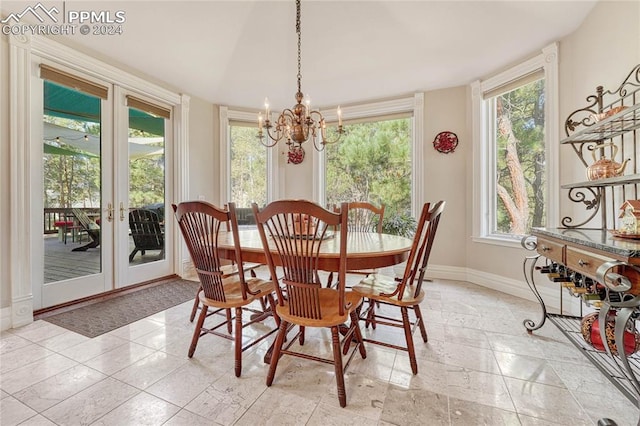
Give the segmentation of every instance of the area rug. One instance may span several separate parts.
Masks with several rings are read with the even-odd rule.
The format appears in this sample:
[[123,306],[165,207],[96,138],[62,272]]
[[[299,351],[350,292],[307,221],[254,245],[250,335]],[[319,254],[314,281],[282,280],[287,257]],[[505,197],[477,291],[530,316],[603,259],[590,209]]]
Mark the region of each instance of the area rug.
[[88,337],[95,337],[182,303],[194,299],[199,282],[177,279],[138,290],[58,314],[43,318],[43,320]]

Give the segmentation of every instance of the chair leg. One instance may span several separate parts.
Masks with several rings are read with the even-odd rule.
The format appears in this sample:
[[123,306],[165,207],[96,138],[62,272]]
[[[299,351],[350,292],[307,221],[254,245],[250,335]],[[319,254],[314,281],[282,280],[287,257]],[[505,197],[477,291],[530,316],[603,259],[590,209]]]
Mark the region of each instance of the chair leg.
[[304,326],[300,326],[299,343],[301,346],[304,345],[305,341],[305,328]]
[[129,258],[129,262],[132,262],[134,258],[138,251],[137,247],[136,249],[135,247],[132,252],[130,254]]
[[426,326],[425,326],[421,311],[418,305],[414,305],[414,309],[418,323],[419,321],[419,326],[423,340],[426,344],[428,341],[428,336],[426,330]]
[[[235,329],[235,373],[236,377],[241,377],[242,363],[242,311],[243,311],[241,307],[235,307],[235,316],[236,320]],[[229,308],[226,312],[230,312]]]
[[208,307],[204,305],[201,310],[201,312],[194,330],[194,333],[191,344],[189,349],[188,356],[190,359],[194,355],[199,338],[203,327],[204,321],[207,315]]
[[332,286],[334,272],[330,272],[327,280],[327,284],[326,286],[327,288],[331,288]]
[[336,375],[337,389],[339,402],[341,407],[346,407],[346,396],[342,358],[340,339],[339,327],[336,326],[331,327],[332,337],[332,342],[334,359],[335,377]]
[[201,285],[200,285],[197,291],[196,295],[192,309],[189,321],[192,322],[194,321],[199,304],[199,292],[203,290]]
[[271,386],[273,382],[274,377],[278,362],[281,354],[281,350],[288,330],[288,323],[285,321],[281,321],[280,327],[273,347],[273,352],[271,356],[269,369],[266,381],[266,386]]
[[369,328],[368,327],[370,324],[372,328],[374,331],[376,328],[376,321],[375,308],[377,303],[378,302],[372,299],[368,299],[369,307],[367,310],[367,317],[365,321],[365,328]]
[[409,320],[408,311],[408,307],[401,307],[401,311],[403,324],[407,346],[412,372],[415,376],[418,372],[417,363],[415,355],[415,350],[411,330],[411,324]]
[[227,326],[227,330],[229,334],[232,334],[233,332],[233,325],[232,321],[233,319],[231,313],[231,309],[225,309],[226,320]]
[[352,325],[355,329],[354,331],[356,344],[358,344],[361,357],[366,360],[366,350],[360,328],[359,327],[358,315],[355,310],[350,313]]

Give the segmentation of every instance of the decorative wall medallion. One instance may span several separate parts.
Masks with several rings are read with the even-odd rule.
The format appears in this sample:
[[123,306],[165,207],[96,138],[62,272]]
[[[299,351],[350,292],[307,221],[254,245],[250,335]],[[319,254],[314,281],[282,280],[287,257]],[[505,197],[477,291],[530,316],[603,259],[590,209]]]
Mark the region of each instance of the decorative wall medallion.
[[443,153],[450,153],[454,151],[458,144],[458,138],[456,134],[448,131],[444,131],[437,134],[433,142],[434,147],[438,152]]
[[304,149],[300,146],[296,146],[292,145],[289,149],[288,154],[288,163],[297,164],[298,164],[302,163],[304,159],[305,153]]

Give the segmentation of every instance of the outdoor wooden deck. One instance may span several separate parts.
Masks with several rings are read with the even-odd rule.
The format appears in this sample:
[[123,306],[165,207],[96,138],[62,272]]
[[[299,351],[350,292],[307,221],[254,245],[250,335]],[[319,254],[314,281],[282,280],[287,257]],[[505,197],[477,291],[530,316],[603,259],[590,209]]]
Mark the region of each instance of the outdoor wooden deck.
[[[44,236],[44,282],[47,283],[69,279],[99,273],[101,266],[101,250],[98,248],[90,249],[86,251],[71,251],[75,248],[87,243],[86,235],[82,242],[76,240],[75,243],[69,235],[67,239],[67,244],[59,240],[58,234],[48,234]],[[135,257],[131,263],[131,265],[141,264],[158,260],[159,251],[149,251],[143,257],[139,252]],[[134,249],[133,241],[130,237],[130,248],[129,252]]]

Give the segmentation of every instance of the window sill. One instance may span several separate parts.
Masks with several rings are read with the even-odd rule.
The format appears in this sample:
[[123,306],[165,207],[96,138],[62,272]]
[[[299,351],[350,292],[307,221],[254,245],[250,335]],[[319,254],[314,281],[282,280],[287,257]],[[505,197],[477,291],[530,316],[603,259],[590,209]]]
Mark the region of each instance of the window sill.
[[505,247],[522,249],[521,240],[522,237],[515,237],[493,236],[485,236],[481,237],[475,236],[471,238],[473,242],[501,246]]

